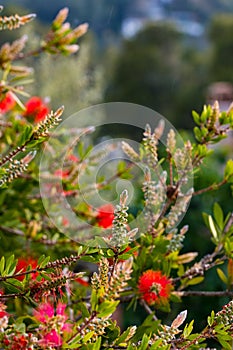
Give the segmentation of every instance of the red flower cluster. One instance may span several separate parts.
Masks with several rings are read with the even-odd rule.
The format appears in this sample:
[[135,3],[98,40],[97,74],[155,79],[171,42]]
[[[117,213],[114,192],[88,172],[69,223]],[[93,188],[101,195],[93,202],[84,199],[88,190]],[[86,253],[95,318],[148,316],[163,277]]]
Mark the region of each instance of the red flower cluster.
[[97,209],[97,214],[96,218],[98,226],[104,228],[108,228],[112,227],[113,222],[114,218],[114,206],[111,204],[107,204],[102,206]]
[[31,333],[27,334],[28,333],[22,334],[13,335],[15,334],[5,335],[3,339],[4,349],[15,350],[25,350],[25,349],[29,350],[33,350],[34,348],[34,342],[35,342],[34,338],[35,338],[33,334]]
[[[26,271],[29,265],[31,265],[31,268],[34,269],[36,268],[38,264],[37,260],[31,257],[26,257],[28,258],[19,258],[17,264],[15,273],[24,272]],[[25,275],[20,276],[16,277],[19,281],[22,281],[24,279]],[[39,273],[34,273],[32,274],[31,275],[32,279],[34,279],[35,280],[38,274]]]
[[43,121],[48,113],[50,112],[50,110],[46,103],[39,97],[35,96],[33,96],[27,101],[25,105],[26,109],[24,113],[24,117],[26,117],[37,123]]
[[162,275],[161,271],[146,270],[142,275],[139,280],[138,287],[142,299],[146,301],[149,305],[158,304],[156,305],[163,304],[168,300],[172,287],[171,281],[164,275]]
[[7,112],[13,108],[15,106],[16,102],[11,92],[7,92],[3,99],[0,102],[0,113],[3,114]]
[[[51,303],[47,302],[39,305],[37,310],[34,311],[34,315],[37,320],[42,323],[41,327],[41,340],[38,341],[42,347],[47,349],[51,346],[60,347],[62,344],[62,338],[60,332],[71,332],[71,324],[67,322],[68,317],[65,312],[66,304],[58,302],[55,313],[54,307]],[[56,327],[56,323],[59,323],[59,333]],[[53,329],[48,330],[48,324]]]
[[[3,328],[4,322],[7,326],[8,322],[8,318],[7,317],[9,314],[4,310],[6,309],[6,305],[4,305],[1,301],[0,303],[0,329]],[[1,297],[4,293],[0,288],[0,295]]]

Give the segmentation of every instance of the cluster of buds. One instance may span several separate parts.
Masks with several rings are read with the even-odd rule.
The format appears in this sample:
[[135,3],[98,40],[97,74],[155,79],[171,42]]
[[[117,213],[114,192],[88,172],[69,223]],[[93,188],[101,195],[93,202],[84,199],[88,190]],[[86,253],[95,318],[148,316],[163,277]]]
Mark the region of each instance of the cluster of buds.
[[120,262],[116,265],[114,269],[111,277],[109,283],[107,291],[108,297],[110,299],[115,299],[119,298],[121,292],[125,289],[127,285],[127,281],[131,279],[132,268],[133,258],[131,258],[125,261],[121,262]]
[[162,325],[161,324],[161,328],[158,330],[158,334],[156,334],[153,336],[151,340],[152,344],[159,340],[161,341],[160,345],[166,346],[170,344],[175,341],[176,337],[177,334],[181,333],[181,330],[179,328],[184,322],[187,316],[187,310],[183,310],[185,311],[180,312],[177,316],[173,321],[171,325],[172,326]]
[[13,158],[18,154],[25,151],[27,145],[34,142],[47,136],[50,129],[57,125],[61,120],[61,116],[63,112],[64,108],[62,107],[55,112],[51,111],[51,113],[40,123],[37,126],[32,132],[28,139],[27,139],[23,145],[18,147],[7,155],[4,158],[0,159],[0,166],[7,162],[11,162],[9,168],[3,170],[3,174],[0,180],[0,186],[2,186],[8,182],[10,182],[14,179],[20,176],[22,172],[26,172],[28,165],[35,156],[36,152],[35,151],[31,152],[21,160],[14,160]]
[[166,203],[166,186],[167,172],[165,171],[161,172],[157,181],[152,180],[151,176],[151,172],[149,168],[145,168],[145,178],[142,189],[144,194],[145,204],[145,216],[147,220],[148,226],[148,232],[155,234],[155,225],[163,209],[164,203]]
[[48,33],[42,45],[43,50],[54,54],[61,53],[66,54],[70,54],[74,53],[78,51],[79,47],[76,43],[77,39],[78,39],[86,33],[88,29],[88,25],[85,23],[80,25],[74,29],[70,29],[70,23],[64,21],[68,18],[67,17],[69,12],[68,8],[64,8],[60,10],[53,22],[51,30]]
[[193,192],[193,188],[191,188],[191,189],[186,192],[188,193],[182,194],[181,191],[180,191],[176,201],[174,205],[171,207],[170,211],[167,216],[166,221],[167,219],[167,228],[170,229],[174,227],[178,221],[181,215],[186,212],[187,208],[192,196]]
[[[0,30],[9,29],[9,30],[16,29],[20,27],[34,19],[37,16],[34,14],[30,14],[22,16],[20,16],[17,14],[9,16],[0,16]],[[1,5],[0,8],[0,12],[1,12],[3,8]]]
[[156,168],[158,164],[158,143],[163,133],[164,129],[164,122],[162,119],[152,134],[151,129],[149,125],[147,124],[145,128],[144,136],[143,140],[143,144],[146,157],[146,161],[149,167],[154,168]]
[[128,212],[127,214],[128,207],[126,204],[128,198],[128,194],[127,190],[124,190],[121,195],[120,198],[120,204],[116,206],[115,212],[114,213],[114,217],[112,231],[112,236],[110,240],[109,241],[110,246],[118,248],[120,248],[122,245],[127,244],[134,238],[136,233],[137,233],[137,229],[135,229],[129,232],[127,231],[128,217]]
[[151,214],[152,211],[155,215],[158,208],[162,208],[161,207],[164,203],[166,199],[166,191],[165,189],[167,176],[167,172],[165,170],[161,173],[157,182],[153,180],[152,181],[150,169],[146,167],[145,172],[145,180],[143,184],[143,188],[142,189],[144,193],[145,203],[146,210]]
[[[10,44],[11,43],[6,43],[1,46],[0,53],[0,65],[2,69],[5,69],[8,63],[13,61],[13,60],[17,59],[24,48],[28,38],[27,35],[23,35],[21,38],[14,41]],[[11,70],[15,68],[12,65]],[[29,69],[27,68],[23,67],[27,70]],[[17,69],[19,70],[19,66]],[[31,72],[32,70],[28,71]]]
[[167,237],[169,240],[168,251],[170,251],[172,252],[181,250],[183,246],[183,242],[185,237],[186,232],[187,232],[189,227],[186,224],[179,232],[178,229],[174,229],[170,231]]
[[129,259],[123,262],[119,262],[115,267],[111,275],[109,275],[109,263],[107,259],[103,258],[100,263],[99,270],[99,274],[95,273],[93,274],[91,282],[93,289],[98,290],[100,294],[101,290],[104,298],[108,300],[114,300],[118,298],[120,292],[124,290],[127,285],[127,281],[130,279],[132,270],[132,259]]
[[107,328],[111,323],[109,319],[104,319],[96,317],[95,317],[90,320],[88,319],[85,320],[86,324],[86,325],[83,326],[82,323],[78,328],[77,326],[77,331],[79,331],[81,336],[83,337],[87,334],[91,332],[92,334],[92,336],[90,340],[93,344],[94,343],[97,341],[97,338],[105,333],[105,328]]
[[61,120],[61,118],[60,118],[64,110],[64,107],[60,107],[59,109],[54,112],[52,110],[51,113],[41,122],[40,122],[36,128],[33,133],[33,139],[36,140],[42,137],[44,137],[48,136],[48,133],[50,129],[58,125]]
[[68,281],[71,280],[75,280],[79,278],[82,278],[84,274],[83,272],[75,273],[70,272],[65,275],[59,270],[57,270],[58,275],[52,274],[52,273],[48,276],[50,280],[46,280],[42,279],[41,281],[34,280],[30,285],[30,294],[34,299],[35,300],[39,300],[43,297],[47,297],[56,295],[56,293],[61,294],[62,294],[62,288],[68,286]]
[[36,155],[36,151],[32,151],[34,152],[29,152],[29,154],[22,159],[20,160],[10,160],[10,164],[9,167],[4,170],[6,172],[5,173],[0,179],[0,187],[1,187],[7,183],[9,183],[13,181],[14,179],[18,178],[21,174],[27,170],[28,166],[31,161],[35,156]]
[[233,125],[233,117],[232,108],[231,105],[227,112],[221,112],[219,109],[219,103],[216,101],[213,106],[205,106],[202,113],[200,115],[193,111],[193,118],[197,126],[194,129],[194,133],[197,140],[200,144],[207,144],[219,142],[219,141],[227,136],[227,133]]
[[232,299],[229,303],[223,306],[222,310],[217,313],[215,317],[217,323],[221,323],[227,326],[227,325],[231,326],[232,329],[233,325],[233,303]]
[[176,148],[176,140],[175,133],[173,129],[169,129],[171,130],[169,131],[167,136],[167,140],[166,145],[167,143],[167,148],[166,150],[169,154],[171,157],[174,153]]
[[124,153],[128,156],[131,161],[136,162],[140,161],[140,157],[139,155],[127,142],[123,141],[122,142],[122,149]]

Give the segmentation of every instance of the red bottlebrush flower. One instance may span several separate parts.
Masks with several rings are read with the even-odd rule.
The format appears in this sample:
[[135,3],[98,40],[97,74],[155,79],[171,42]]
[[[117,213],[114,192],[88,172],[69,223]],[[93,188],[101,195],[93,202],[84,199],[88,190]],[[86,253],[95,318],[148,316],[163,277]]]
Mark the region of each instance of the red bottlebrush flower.
[[62,344],[62,339],[61,337],[56,330],[51,330],[50,332],[44,335],[42,341],[40,343],[41,346],[46,346],[46,349],[49,346],[53,346],[60,347]]
[[44,102],[40,97],[34,96],[33,96],[25,103],[26,110],[24,113],[24,117],[30,118],[31,119],[35,122],[37,123],[42,121],[44,120],[46,116],[50,111],[49,107]]
[[172,287],[171,281],[164,275],[162,275],[161,271],[146,270],[142,275],[139,280],[138,287],[142,299],[146,301],[149,305],[157,304],[164,304],[168,299],[169,298]]
[[11,92],[7,92],[3,99],[0,102],[0,113],[4,114],[5,113],[12,109],[15,106],[16,102]]
[[70,324],[66,324],[68,317],[65,312],[66,306],[66,305],[59,301],[56,307],[56,311],[54,308],[54,304],[53,306],[50,302],[41,303],[38,307],[37,310],[34,311],[34,315],[37,320],[42,323],[47,324],[48,320],[56,316],[60,316],[62,325],[61,330],[66,330],[69,328]]
[[52,318],[54,315],[54,306],[47,302],[48,303],[43,303],[39,305],[37,310],[34,311],[34,315],[36,319],[42,323],[46,323],[48,319],[48,318]]
[[[38,306],[37,310],[34,311],[34,317],[41,323],[40,330],[41,334],[41,338],[39,342],[41,346],[46,346],[46,350],[50,346],[62,346],[62,336],[58,333],[58,329],[56,329],[56,325],[59,325],[59,332],[71,332],[71,324],[67,322],[68,317],[65,312],[66,304],[64,304],[59,301],[55,310],[53,305],[49,302],[43,303]],[[48,323],[53,322],[55,328],[49,331],[48,330]]]
[[97,223],[99,227],[108,228],[112,227],[113,222],[114,218],[114,206],[111,204],[107,204],[102,206],[97,209],[97,215],[96,217]]
[[[34,269],[37,267],[38,263],[36,259],[29,257],[27,258],[19,258],[18,261],[16,268],[15,273],[25,272],[26,271],[28,266],[31,265],[31,268]],[[31,277],[34,281],[38,275],[37,271],[36,273],[31,274]],[[25,275],[20,276],[14,277],[17,279],[20,281],[21,281],[24,279]]]

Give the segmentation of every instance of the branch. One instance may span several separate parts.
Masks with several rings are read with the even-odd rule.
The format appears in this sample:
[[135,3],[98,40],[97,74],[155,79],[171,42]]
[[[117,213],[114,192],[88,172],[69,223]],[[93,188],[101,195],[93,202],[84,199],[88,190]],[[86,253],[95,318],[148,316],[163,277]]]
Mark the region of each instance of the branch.
[[[5,276],[0,276],[0,282],[3,281],[7,281],[8,279],[15,278],[23,276],[30,274],[34,274],[35,273],[44,271],[48,269],[55,268],[65,265],[70,265],[80,259],[81,259],[82,256],[86,254],[86,251],[85,251],[79,255],[76,256],[72,255],[69,257],[65,257],[61,259],[58,259],[52,262],[48,262],[45,267],[40,267],[23,272]],[[5,297],[4,295],[0,295],[0,299]]]
[[[154,314],[154,313],[150,308],[147,303],[143,300],[141,300],[140,303],[144,308],[149,315]],[[157,315],[153,315],[153,319],[156,321],[159,319],[155,316]]]
[[233,297],[233,291],[225,290],[227,291],[178,291],[174,293],[180,297],[196,296],[213,297],[221,297],[226,296]]
[[226,181],[228,180],[224,179],[222,181],[217,184],[213,184],[207,187],[194,192],[193,195],[194,196],[200,195],[207,192],[215,190],[217,190],[222,186],[228,182]]
[[209,254],[203,257],[200,261],[196,263],[181,276],[173,279],[173,281],[174,283],[184,279],[186,278],[191,279],[196,276],[200,275],[203,276],[205,272],[213,267],[217,264],[226,260],[228,258],[225,256],[220,257],[217,262],[213,260],[219,253],[220,252],[215,251],[211,254]]

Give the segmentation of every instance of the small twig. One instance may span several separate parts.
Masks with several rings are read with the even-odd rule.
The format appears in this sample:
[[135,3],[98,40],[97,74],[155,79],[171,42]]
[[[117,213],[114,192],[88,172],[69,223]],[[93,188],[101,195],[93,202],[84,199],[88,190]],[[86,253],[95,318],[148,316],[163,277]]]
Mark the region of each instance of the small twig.
[[173,279],[173,283],[175,283],[186,278],[188,278],[190,279],[194,277],[199,275],[203,276],[205,271],[209,270],[210,269],[215,266],[216,266],[216,264],[226,260],[227,258],[228,257],[224,256],[218,259],[218,262],[212,260],[220,253],[216,251],[215,251],[211,254],[209,254],[203,257],[200,261],[196,263],[188,270],[181,276]]
[[233,291],[225,290],[227,291],[176,291],[178,292],[174,293],[180,297],[196,296],[213,297],[222,297],[226,296],[233,297]]
[[150,308],[147,303],[143,300],[141,300],[140,303],[144,308],[148,314],[152,315],[153,313],[153,318],[156,322],[158,319],[154,313]]
[[10,228],[11,227],[0,226],[0,230],[2,230],[2,231],[16,235],[22,236],[25,237],[25,235],[23,231],[22,230]]
[[[23,272],[5,276],[0,276],[0,282],[3,281],[7,281],[8,279],[15,278],[23,276],[30,274],[33,274],[38,272],[42,272],[49,269],[54,268],[56,268],[63,265],[70,265],[80,259],[81,259],[82,256],[85,255],[86,251],[85,251],[79,255],[76,256],[72,255],[69,257],[65,257],[61,259],[58,259],[54,261],[50,262],[48,262],[46,266],[42,267],[40,267]],[[0,296],[0,300],[3,296],[4,298],[4,295]]]
[[70,344],[75,337],[79,334],[80,334],[82,330],[84,330],[95,317],[96,317],[97,313],[96,311],[93,311],[89,318],[86,320],[82,326],[78,328],[78,331],[74,333],[74,334],[71,338],[67,340],[67,344]]
[[194,192],[192,195],[193,196],[201,195],[202,194],[210,191],[217,190],[222,186],[228,182],[226,181],[228,180],[224,179],[222,181],[217,184],[213,184],[207,187]]

